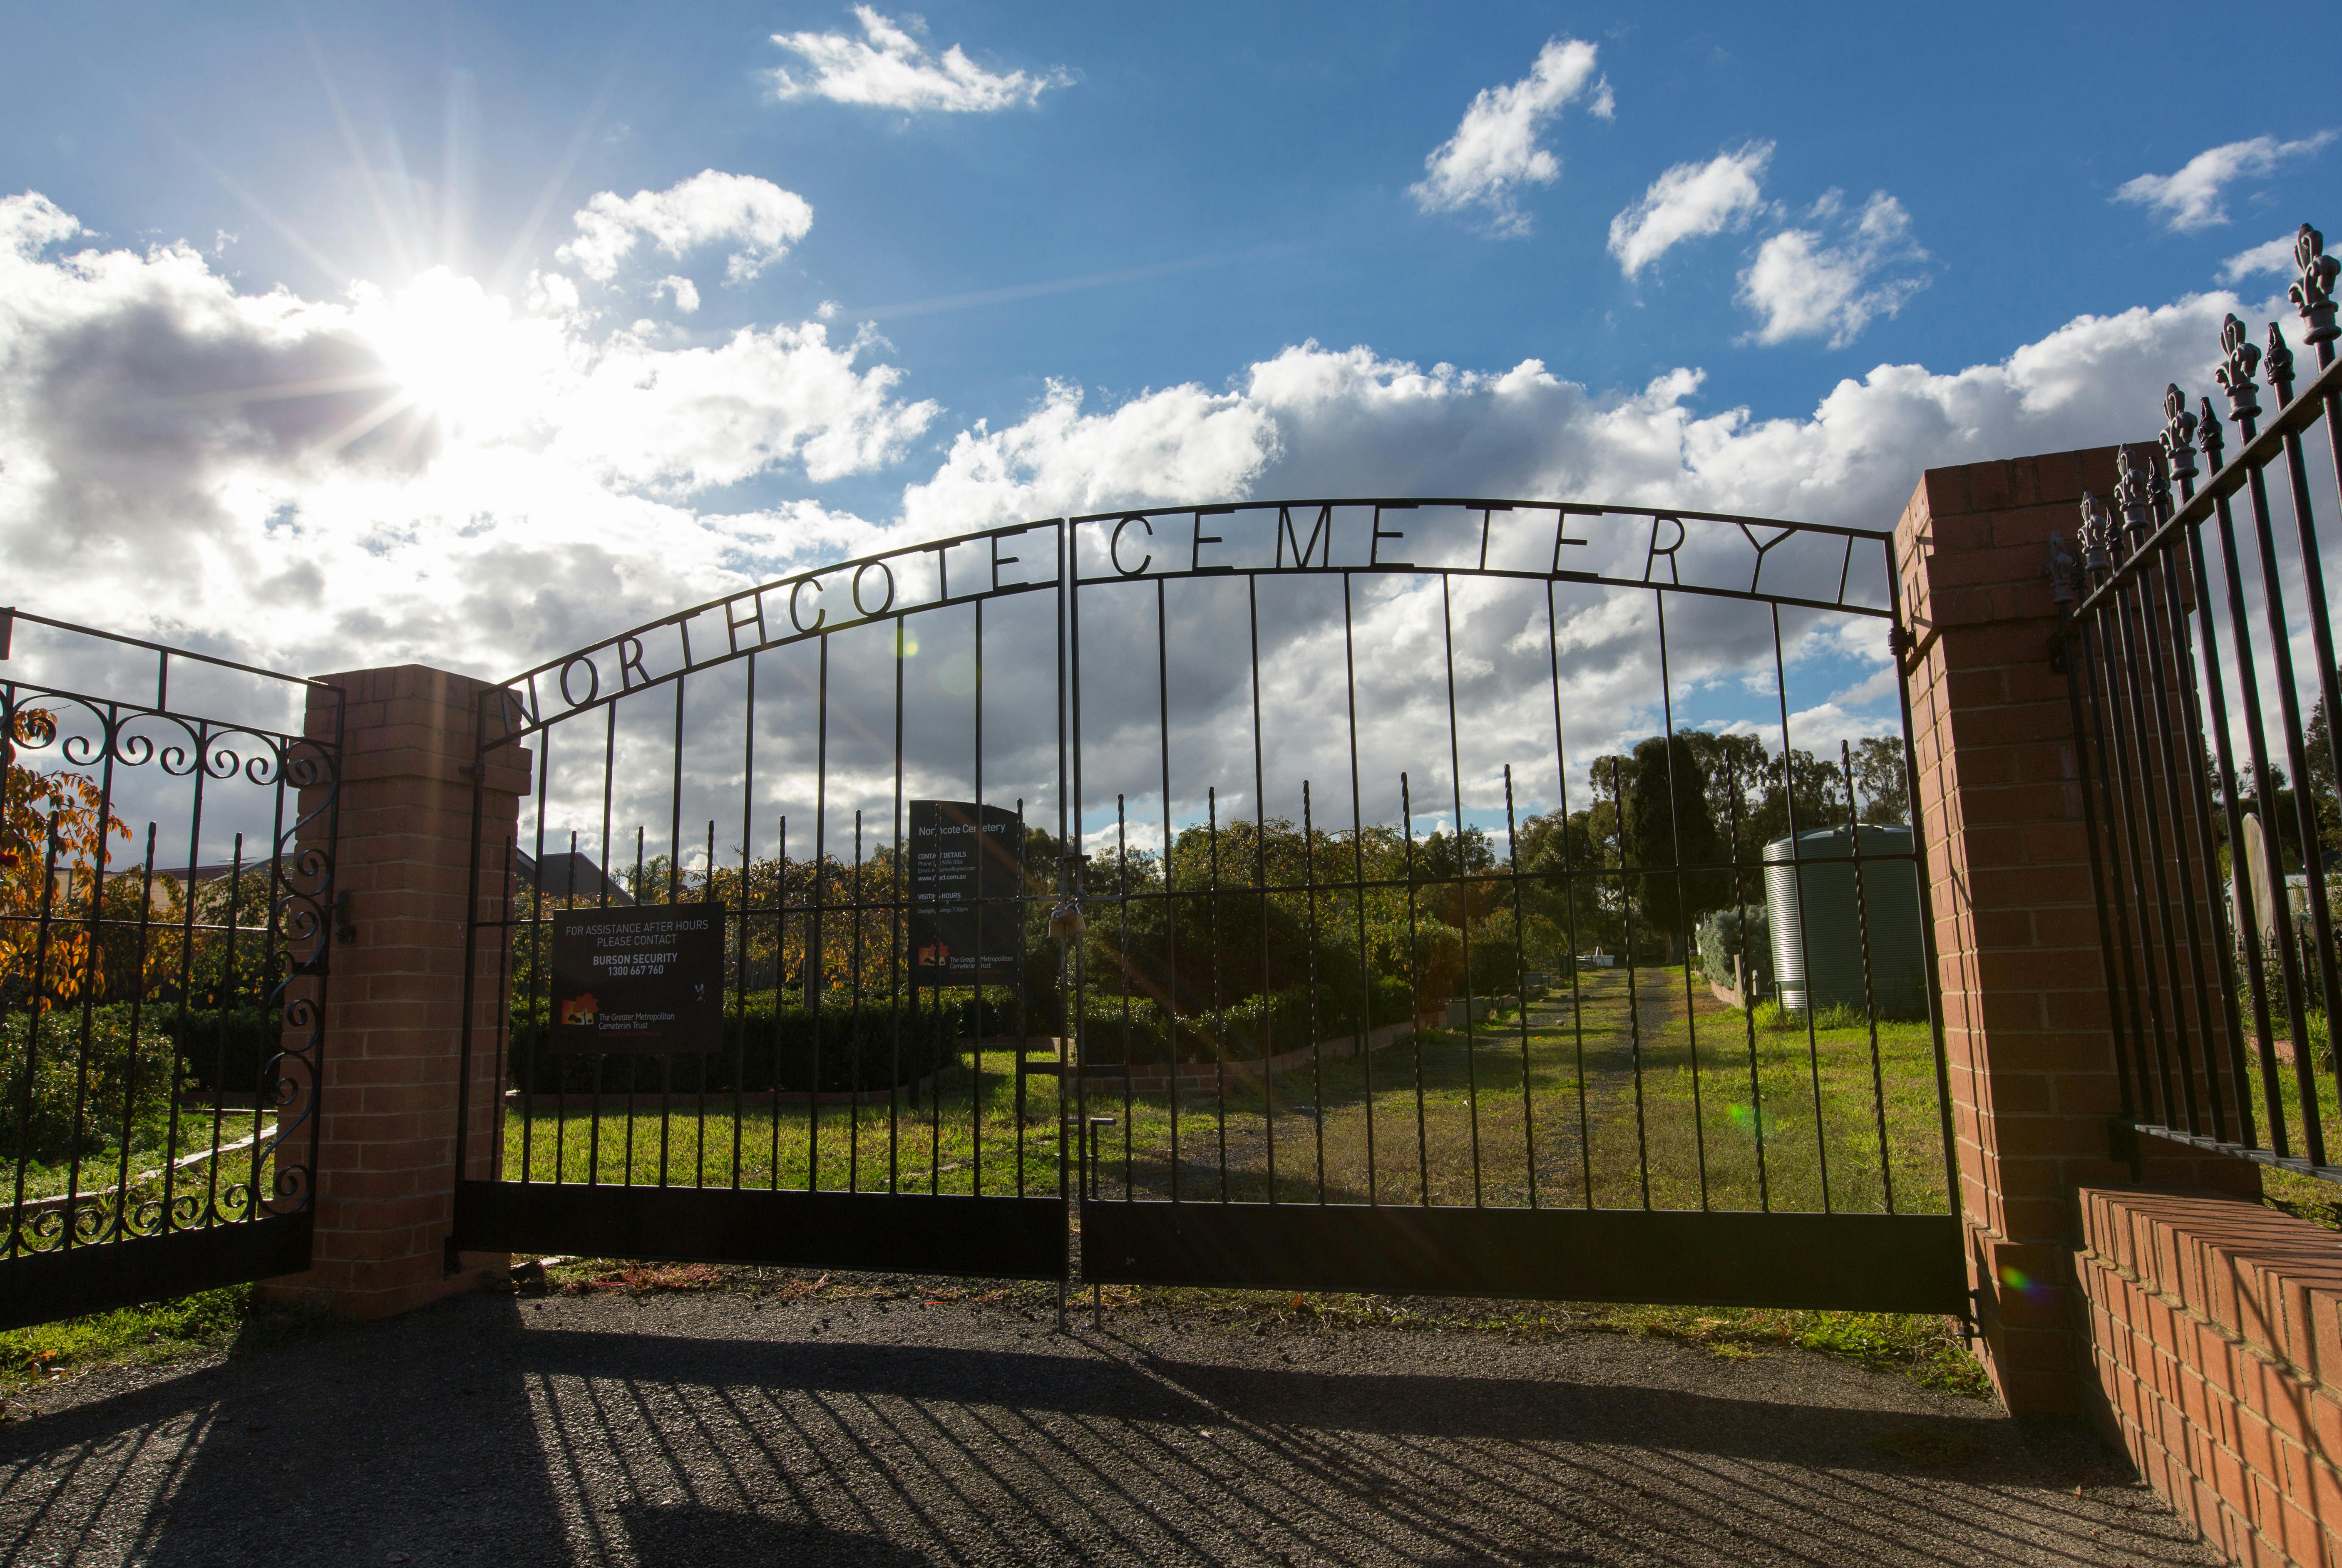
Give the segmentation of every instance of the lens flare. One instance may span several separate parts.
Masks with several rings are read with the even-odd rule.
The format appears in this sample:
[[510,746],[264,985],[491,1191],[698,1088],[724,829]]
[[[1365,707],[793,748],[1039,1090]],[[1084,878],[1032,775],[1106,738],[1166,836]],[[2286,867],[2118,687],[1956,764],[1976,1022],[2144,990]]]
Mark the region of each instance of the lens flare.
[[2007,1288],[2022,1295],[2029,1301],[2041,1302],[2047,1300],[2052,1293],[2048,1281],[2036,1279],[2024,1271],[2010,1264],[2003,1264],[1999,1270],[2001,1283]]

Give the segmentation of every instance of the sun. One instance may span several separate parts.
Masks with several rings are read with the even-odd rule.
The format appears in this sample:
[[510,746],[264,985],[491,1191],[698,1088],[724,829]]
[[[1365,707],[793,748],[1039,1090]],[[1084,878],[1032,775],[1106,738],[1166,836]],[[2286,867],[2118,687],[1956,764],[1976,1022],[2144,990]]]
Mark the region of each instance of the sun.
[[485,435],[528,416],[543,404],[545,367],[537,324],[515,317],[508,301],[487,293],[477,282],[441,267],[421,275],[407,288],[366,301],[359,307],[359,330],[383,361],[401,412],[412,407],[435,418],[450,431]]

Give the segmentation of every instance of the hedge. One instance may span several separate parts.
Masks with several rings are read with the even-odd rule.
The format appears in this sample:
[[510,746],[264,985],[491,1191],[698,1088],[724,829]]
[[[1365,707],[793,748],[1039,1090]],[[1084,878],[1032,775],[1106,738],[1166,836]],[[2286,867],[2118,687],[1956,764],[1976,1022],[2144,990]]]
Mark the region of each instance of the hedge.
[[921,996],[917,1009],[882,998],[865,1000],[859,1009],[842,1000],[826,1003],[819,1013],[766,993],[726,1012],[719,1052],[679,1054],[564,1052],[546,1048],[547,1010],[515,1011],[507,1044],[508,1082],[532,1093],[719,1092],[739,1088],[743,1093],[878,1091],[912,1083],[956,1059],[957,1044],[977,1022],[995,1034],[1014,1030],[1014,1010],[1010,1007]]
[[[1256,994],[1217,1012],[1185,1015],[1176,1020],[1177,1060],[1184,1063],[1250,1060],[1357,1034],[1359,998],[1355,989],[1319,985],[1313,1012],[1310,987],[1301,984],[1278,991],[1266,1001]],[[1152,1001],[1132,1001],[1126,1021],[1120,998],[1092,998],[1085,1014],[1086,1058],[1092,1062],[1154,1065],[1170,1060],[1169,1028],[1161,1009]],[[1414,1003],[1405,977],[1383,975],[1375,977],[1367,1001],[1366,1028],[1407,1021]]]

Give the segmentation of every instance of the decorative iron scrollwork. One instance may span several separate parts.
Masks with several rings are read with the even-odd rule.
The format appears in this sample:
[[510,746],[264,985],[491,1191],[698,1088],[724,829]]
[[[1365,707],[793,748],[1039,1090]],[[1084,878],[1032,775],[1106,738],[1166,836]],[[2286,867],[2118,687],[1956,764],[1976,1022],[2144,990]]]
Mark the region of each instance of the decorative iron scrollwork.
[[[339,781],[338,754],[331,742],[65,690],[0,679],[0,728],[8,764],[86,770],[150,769],[170,778],[246,784],[275,796],[273,855],[243,862],[245,873],[266,879],[267,896],[246,904],[261,924],[230,914],[231,929],[252,934],[257,952],[237,968],[262,984],[269,1047],[259,1054],[256,1103],[246,1124],[223,1145],[219,1101],[207,1114],[188,1114],[174,1076],[168,1086],[172,1129],[163,1148],[133,1153],[125,1132],[89,1125],[100,1146],[55,1195],[27,1195],[0,1213],[0,1257],[61,1253],[305,1211],[313,1200],[312,1156],[321,1072],[322,1004],[335,869],[330,840]],[[134,1022],[127,1059],[176,1064],[185,1047],[187,980],[184,945],[175,992],[181,1014],[175,1024],[158,1002],[151,1010],[155,1035]],[[26,1083],[33,1055],[60,1053],[86,1077],[95,1052],[119,1048],[92,1040],[87,1023],[25,1042],[10,1079]],[[196,842],[185,874],[174,931],[194,932]],[[116,873],[65,883],[61,897],[95,902]],[[208,1154],[208,1169],[184,1171],[187,1156]],[[14,1010],[14,998],[0,988],[0,1020]],[[73,1137],[84,1137],[78,1108]],[[150,888],[158,881],[149,851]]]

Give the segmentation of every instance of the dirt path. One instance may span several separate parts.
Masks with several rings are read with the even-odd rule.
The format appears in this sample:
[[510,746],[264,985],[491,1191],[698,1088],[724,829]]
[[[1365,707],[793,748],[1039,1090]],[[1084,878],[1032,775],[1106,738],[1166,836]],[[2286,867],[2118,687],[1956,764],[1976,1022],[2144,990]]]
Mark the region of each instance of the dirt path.
[[42,1414],[0,1426],[0,1563],[105,1565],[463,1563],[671,1565],[1076,1563],[1398,1564],[2197,1564],[2216,1562],[2084,1427],[2012,1423],[1992,1407],[1798,1351],[1727,1362],[1693,1345],[1586,1333],[1518,1343],[1485,1331],[1335,1328],[1154,1306],[1110,1313],[1106,1332],[1061,1334],[1031,1292],[931,1304],[935,1282],[863,1279],[859,1295],[623,1294],[465,1297],[391,1323],[339,1331],[230,1363],[94,1375],[41,1393]]

